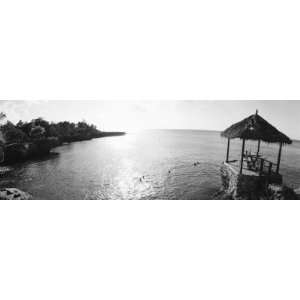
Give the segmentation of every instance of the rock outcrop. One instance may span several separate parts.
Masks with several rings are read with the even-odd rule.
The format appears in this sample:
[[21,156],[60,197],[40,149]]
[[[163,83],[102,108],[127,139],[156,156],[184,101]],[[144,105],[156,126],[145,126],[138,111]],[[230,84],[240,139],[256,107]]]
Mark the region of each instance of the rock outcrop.
[[223,163],[221,167],[221,171],[222,187],[219,192],[214,195],[212,199],[221,200],[253,200],[292,200],[299,199],[299,194],[291,188],[281,183],[281,178],[279,177],[270,178],[265,176],[252,175],[246,174],[240,174],[233,168],[229,164]]
[[268,199],[273,200],[294,200],[298,199],[298,198],[294,190],[291,188],[285,185],[280,185],[270,184],[269,186],[268,184],[267,195]]
[[28,200],[32,199],[31,195],[16,188],[3,188],[5,189],[0,189],[0,200]]
[[24,161],[28,159],[39,157],[49,154],[51,149],[60,145],[57,138],[45,138],[29,142],[25,142],[15,143],[7,145],[4,145],[4,163],[13,163],[19,161]]
[[266,186],[265,190],[261,191],[260,193],[256,193],[257,197],[249,197],[241,196],[237,197],[234,193],[229,191],[222,188],[213,196],[213,199],[218,200],[273,200],[299,200],[300,198],[300,193],[297,194],[293,189],[285,185],[279,185],[271,184],[267,186]]

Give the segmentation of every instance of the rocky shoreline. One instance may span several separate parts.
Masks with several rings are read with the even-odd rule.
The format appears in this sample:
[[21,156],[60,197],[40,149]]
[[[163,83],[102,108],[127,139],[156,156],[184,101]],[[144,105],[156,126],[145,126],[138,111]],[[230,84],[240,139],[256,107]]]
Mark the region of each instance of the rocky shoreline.
[[81,141],[90,140],[94,138],[100,138],[104,137],[125,135],[125,132],[102,132],[93,137],[85,137],[87,138],[81,137],[82,138],[76,137],[72,138],[63,140],[55,137],[51,137],[43,138],[27,142],[17,142],[5,145],[2,146],[3,156],[4,157],[2,163],[5,164],[11,164],[17,162],[22,162],[30,159],[39,158],[49,154],[52,149],[62,145],[66,143],[69,143]]
[[32,198],[32,196],[30,194],[20,190],[16,188],[3,188],[5,189],[0,189],[0,200],[31,200]]
[[54,147],[60,146],[60,141],[56,138],[44,138],[38,140],[26,142],[13,143],[1,146],[3,147],[3,164],[12,164],[18,162],[25,161],[31,159],[38,158],[46,155],[50,153],[51,149],[56,148]]
[[222,187],[218,192],[213,195],[213,199],[216,200],[300,200],[300,189],[295,189],[295,190],[285,185],[279,185],[269,184],[264,191],[260,191],[254,198],[250,197],[248,197],[245,195],[241,196],[241,195],[237,196],[232,192],[230,192]]

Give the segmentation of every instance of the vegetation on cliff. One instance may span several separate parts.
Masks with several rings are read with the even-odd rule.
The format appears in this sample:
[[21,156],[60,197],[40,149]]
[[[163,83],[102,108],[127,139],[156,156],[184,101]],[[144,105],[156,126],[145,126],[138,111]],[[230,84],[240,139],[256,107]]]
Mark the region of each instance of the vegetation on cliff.
[[[122,132],[103,132],[97,129],[95,125],[88,124],[84,121],[76,123],[65,121],[56,123],[47,121],[42,118],[38,118],[28,122],[19,121],[16,125],[9,121],[0,126],[0,145],[2,146],[3,152],[1,161],[8,162],[13,162],[21,160],[25,160],[29,158],[47,154],[51,149],[64,143],[68,143],[76,141],[80,141],[107,136],[118,135],[125,134]],[[0,119],[7,117],[3,114],[0,114]]]
[[101,131],[98,130],[95,125],[90,125],[83,121],[76,123],[69,122],[65,121],[57,123],[51,123],[41,118],[32,120],[31,122],[25,122],[19,121],[16,125],[16,129],[21,131],[23,133],[30,139],[39,139],[42,137],[51,137],[58,138],[61,143],[85,140],[101,136]]

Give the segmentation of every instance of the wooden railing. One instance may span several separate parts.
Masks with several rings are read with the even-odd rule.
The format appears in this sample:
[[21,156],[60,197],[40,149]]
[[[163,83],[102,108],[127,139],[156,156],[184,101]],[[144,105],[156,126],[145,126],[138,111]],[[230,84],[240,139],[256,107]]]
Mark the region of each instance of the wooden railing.
[[253,155],[246,153],[243,156],[243,162],[246,162],[247,166],[247,169],[257,172],[260,174],[266,174],[270,175],[276,173],[276,170],[277,164],[268,160],[264,158],[259,155]]

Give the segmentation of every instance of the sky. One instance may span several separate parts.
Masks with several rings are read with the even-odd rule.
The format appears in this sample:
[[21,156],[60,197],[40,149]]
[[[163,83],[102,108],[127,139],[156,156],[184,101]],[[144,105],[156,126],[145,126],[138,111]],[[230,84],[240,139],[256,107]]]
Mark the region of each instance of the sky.
[[220,101],[165,101],[91,101],[82,100],[78,101],[64,100],[16,101],[8,100],[6,101],[0,101],[0,112],[4,112],[9,120],[15,124],[18,120],[28,121],[38,117],[42,117],[47,120],[56,122],[65,120],[75,122],[83,120],[94,124],[101,130],[111,131],[116,130],[131,131],[149,129],[191,129],[214,130],[222,131],[231,125],[254,113],[258,109],[259,114],[278,129],[293,139],[300,139],[300,101]]

